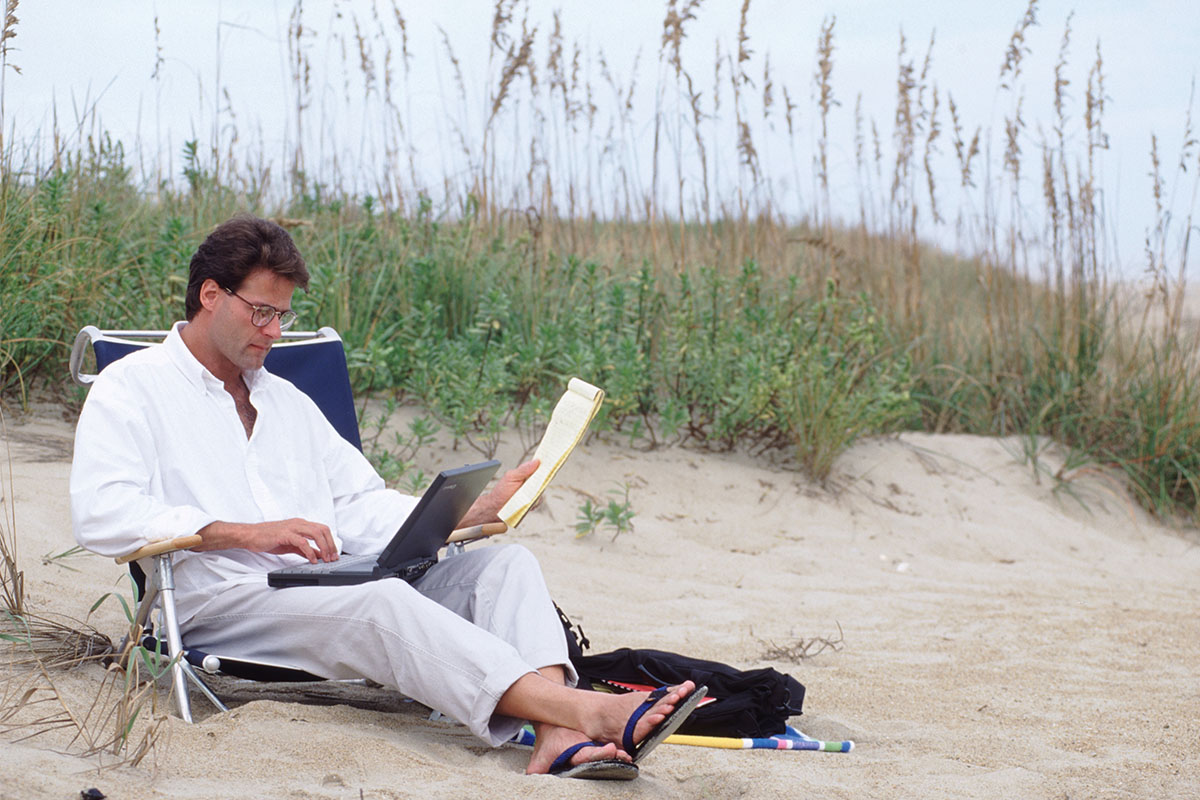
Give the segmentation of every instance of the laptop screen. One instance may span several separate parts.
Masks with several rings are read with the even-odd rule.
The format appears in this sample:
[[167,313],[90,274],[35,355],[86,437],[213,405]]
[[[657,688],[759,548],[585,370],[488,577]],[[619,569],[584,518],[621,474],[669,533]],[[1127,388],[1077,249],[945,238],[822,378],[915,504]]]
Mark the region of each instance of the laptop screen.
[[443,471],[437,476],[379,557],[378,566],[385,568],[397,567],[416,559],[435,555],[483,490],[500,465],[499,461],[493,460]]

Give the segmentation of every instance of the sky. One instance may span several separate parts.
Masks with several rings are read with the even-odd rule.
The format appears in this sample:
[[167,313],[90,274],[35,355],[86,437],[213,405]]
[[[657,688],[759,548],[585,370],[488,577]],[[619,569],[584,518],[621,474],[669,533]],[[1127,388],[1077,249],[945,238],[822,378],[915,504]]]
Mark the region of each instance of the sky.
[[[457,137],[479,138],[500,73],[490,46],[493,1],[307,0],[301,4],[311,85],[304,121],[298,125],[287,34],[295,0],[105,0],[26,0],[17,7],[17,36],[10,41],[3,87],[3,122],[5,139],[36,153],[57,129],[67,139],[103,131],[124,142],[130,159],[141,171],[179,177],[184,141],[235,143],[279,171],[298,140],[303,141],[310,171],[335,168],[368,194],[387,154],[377,132],[395,124],[381,103],[366,107],[353,20],[370,48],[378,77],[386,47],[393,49],[394,93],[408,153],[392,167],[421,173],[423,186],[469,172]],[[749,97],[742,112],[754,121],[761,170],[775,182],[775,203],[799,217],[810,211],[816,192],[812,166],[819,122],[814,97],[817,41],[823,24],[833,23],[834,51],[828,143],[832,213],[850,217],[864,186],[856,177],[855,110],[860,96],[863,115],[890,148],[901,34],[917,70],[930,52],[929,84],[938,86],[943,133],[938,144],[944,209],[979,202],[952,192],[954,161],[946,99],[952,98],[966,129],[989,131],[998,152],[1005,122],[1021,99],[1028,184],[1020,190],[1034,201],[1040,192],[1038,143],[1051,132],[1054,72],[1068,21],[1071,30],[1066,62],[1068,141],[1073,153],[1082,153],[1082,107],[1089,69],[1102,54],[1108,147],[1101,160],[1105,208],[1120,261],[1138,262],[1146,230],[1156,221],[1150,178],[1150,141],[1155,133],[1178,219],[1188,210],[1196,168],[1177,175],[1194,78],[1200,66],[1200,16],[1183,0],[1039,2],[1025,42],[1028,52],[1012,92],[997,89],[1006,46],[1027,8],[1026,0],[897,2],[832,0],[824,3],[752,0],[747,16]],[[686,116],[680,95],[654,88],[673,85],[659,56],[666,2],[635,0],[534,0],[516,5],[511,33],[537,25],[537,59],[544,63],[557,10],[566,46],[579,48],[609,125],[625,125],[623,156],[592,154],[594,164],[617,163],[648,186],[656,107]],[[687,25],[681,58],[712,112],[715,53],[723,52],[727,84],[739,28],[740,0],[705,0]],[[736,187],[739,168],[731,98],[725,91],[717,122],[705,122],[710,180]],[[523,140],[533,126],[563,125],[562,119],[531,117],[515,99],[492,144],[518,164]],[[693,187],[702,181],[699,155],[683,126],[667,132],[667,146],[678,155],[665,172]],[[622,123],[602,76],[600,58],[618,86],[637,85],[631,112]],[[398,67],[401,37],[393,9],[404,18],[410,59],[406,75]],[[800,122],[789,136],[780,109],[786,87]],[[767,64],[774,87],[774,117],[763,117],[761,107]],[[548,155],[548,171],[563,172],[575,155]],[[593,191],[617,191],[612,176]],[[463,77],[461,98],[450,53]]]

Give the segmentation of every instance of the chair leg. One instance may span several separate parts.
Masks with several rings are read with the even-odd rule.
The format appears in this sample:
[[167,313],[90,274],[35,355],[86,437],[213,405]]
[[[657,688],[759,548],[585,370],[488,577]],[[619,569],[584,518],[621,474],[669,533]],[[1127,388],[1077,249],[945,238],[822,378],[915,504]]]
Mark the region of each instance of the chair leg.
[[230,710],[213,692],[203,680],[199,677],[191,663],[184,660],[180,661],[187,678],[213,705],[219,712],[226,712]]
[[123,660],[129,658],[133,648],[143,644],[146,632],[150,630],[151,616],[155,607],[161,611],[157,632],[165,632],[174,694],[179,715],[186,722],[193,723],[188,682],[193,685],[222,713],[230,709],[215,695],[187,660],[180,633],[174,598],[174,584],[173,567],[169,553],[154,558],[155,565],[146,578],[131,630],[122,640],[120,648],[123,668],[130,668]]
[[[188,666],[184,659],[182,640],[180,634],[174,598],[174,582],[172,561],[169,554],[155,558],[160,602],[171,664],[173,687],[180,716],[187,723],[193,723],[188,690]],[[199,680],[193,675],[194,680]]]

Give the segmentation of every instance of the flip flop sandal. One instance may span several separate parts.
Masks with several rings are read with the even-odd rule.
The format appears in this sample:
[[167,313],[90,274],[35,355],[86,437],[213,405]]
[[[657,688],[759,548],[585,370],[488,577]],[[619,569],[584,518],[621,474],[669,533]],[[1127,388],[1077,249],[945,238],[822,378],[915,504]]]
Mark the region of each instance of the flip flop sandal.
[[678,704],[670,714],[639,743],[633,742],[633,732],[638,721],[663,697],[669,692],[670,687],[665,686],[654,690],[644,702],[633,712],[626,725],[622,740],[622,748],[632,756],[635,764],[644,758],[659,744],[676,731],[697,707],[707,694],[707,686],[698,687]]

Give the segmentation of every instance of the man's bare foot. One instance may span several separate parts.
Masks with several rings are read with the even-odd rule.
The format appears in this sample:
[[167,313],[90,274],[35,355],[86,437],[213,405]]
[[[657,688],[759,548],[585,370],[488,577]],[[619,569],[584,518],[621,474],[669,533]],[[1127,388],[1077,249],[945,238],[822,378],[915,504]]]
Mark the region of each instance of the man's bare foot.
[[[566,728],[544,724],[535,725],[536,737],[532,754],[525,774],[546,774],[559,755],[578,743],[591,741],[585,734]],[[615,743],[581,748],[570,760],[570,765],[578,765],[586,762],[617,759],[626,762],[631,762],[631,757],[619,749]]]

